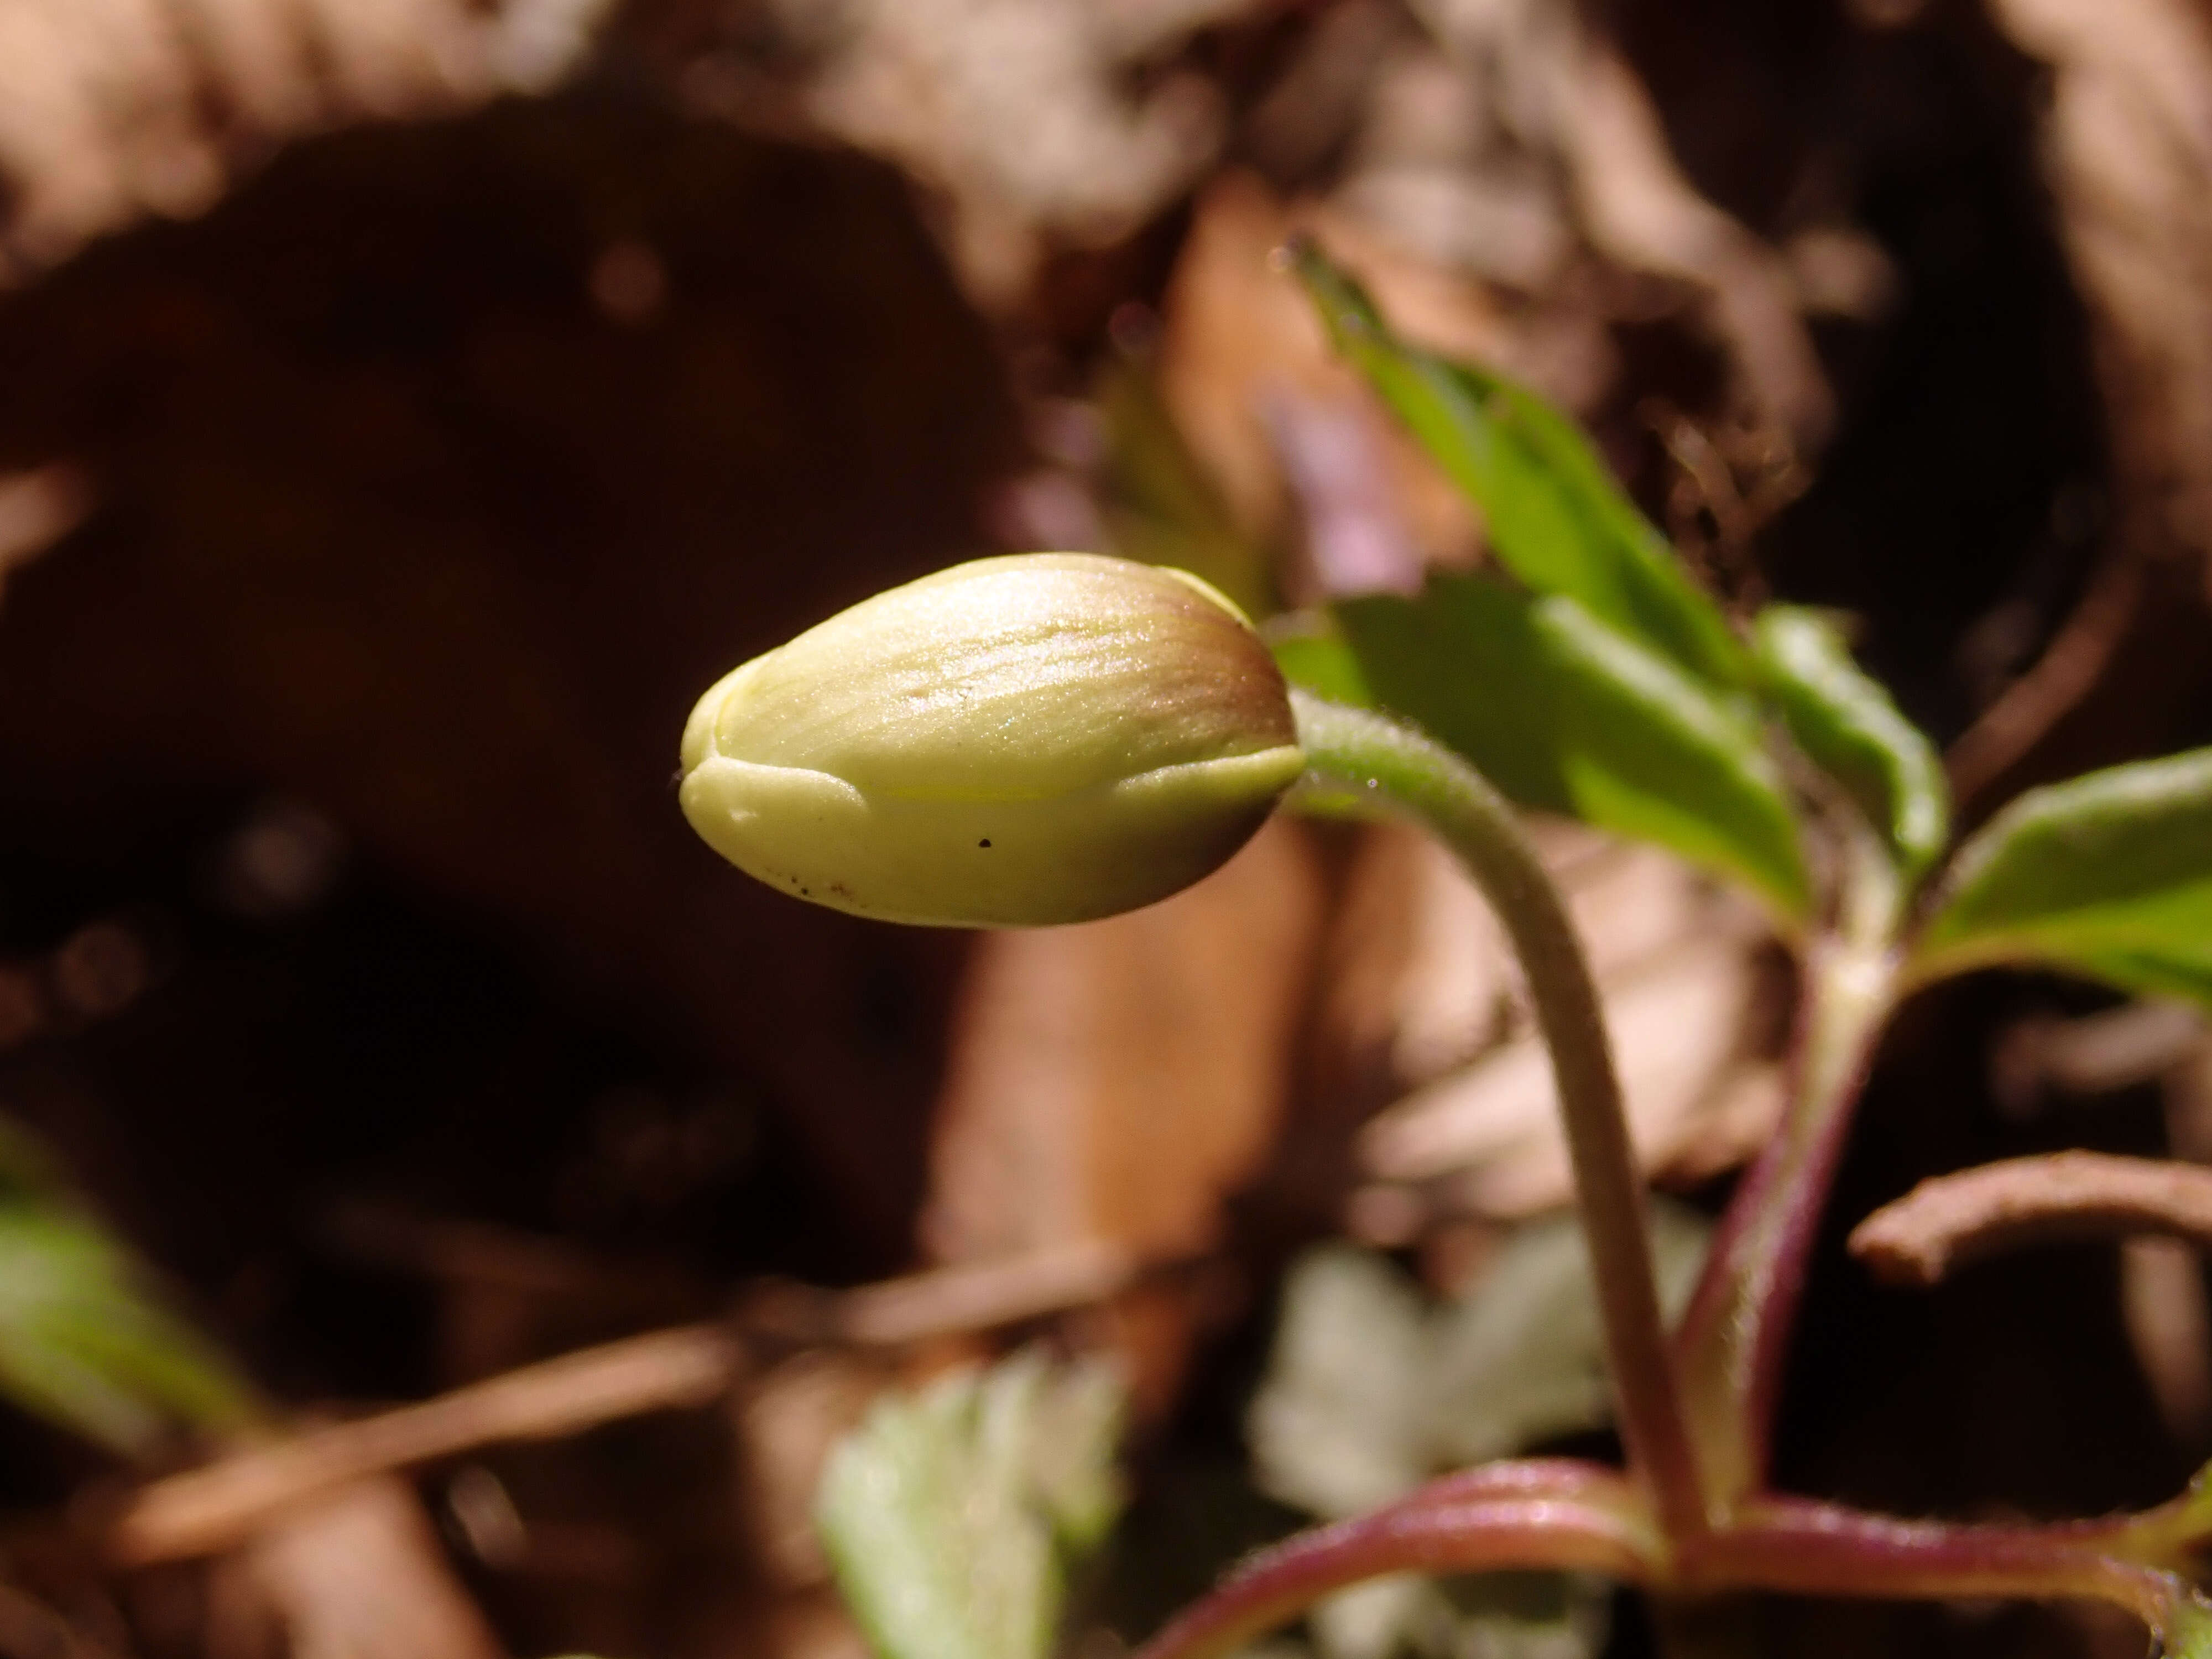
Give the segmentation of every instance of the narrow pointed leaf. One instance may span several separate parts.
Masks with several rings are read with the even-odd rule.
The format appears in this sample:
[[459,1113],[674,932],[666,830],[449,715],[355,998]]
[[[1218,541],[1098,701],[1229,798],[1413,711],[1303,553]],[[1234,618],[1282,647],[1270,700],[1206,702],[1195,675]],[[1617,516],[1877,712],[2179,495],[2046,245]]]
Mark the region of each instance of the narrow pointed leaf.
[[2212,748],[2102,771],[2026,793],[1990,822],[1959,854],[1917,945],[1914,970],[1926,978],[1995,962],[2047,963],[2139,991],[2185,996],[2212,1006]]
[[1817,612],[1797,607],[1776,605],[1761,611],[1755,628],[1755,648],[1763,688],[1804,754],[1843,785],[1889,845],[1900,871],[1916,877],[1938,857],[1948,836],[1948,791],[1940,761],[1928,738],[1898,710],[1884,688],[1858,667],[1839,635]]
[[1299,250],[1298,270],[1337,345],[1445,471],[1482,509],[1491,545],[1502,563],[1535,592],[1571,597],[1603,622],[1697,678],[1726,687],[1741,686],[1749,678],[1746,653],[1717,607],[1691,580],[1661,535],[1628,499],[1577,425],[1529,390],[1502,376],[1419,349],[1394,337],[1360,287],[1310,245]]

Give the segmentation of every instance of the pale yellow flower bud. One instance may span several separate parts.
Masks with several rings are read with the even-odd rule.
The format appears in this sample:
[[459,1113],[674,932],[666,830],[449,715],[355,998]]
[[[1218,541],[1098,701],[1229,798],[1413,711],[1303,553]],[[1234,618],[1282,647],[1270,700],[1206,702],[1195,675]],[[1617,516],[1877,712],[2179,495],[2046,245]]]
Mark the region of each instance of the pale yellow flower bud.
[[1303,768],[1285,685],[1264,643],[1229,600],[1185,573],[1088,554],[1036,554],[984,558],[871,598],[732,672],[701,698],[684,734],[682,808],[698,834],[738,867],[786,892],[859,915],[911,923],[986,927],[1044,926],[1102,917],[1164,898],[1219,866],[1254,833]]

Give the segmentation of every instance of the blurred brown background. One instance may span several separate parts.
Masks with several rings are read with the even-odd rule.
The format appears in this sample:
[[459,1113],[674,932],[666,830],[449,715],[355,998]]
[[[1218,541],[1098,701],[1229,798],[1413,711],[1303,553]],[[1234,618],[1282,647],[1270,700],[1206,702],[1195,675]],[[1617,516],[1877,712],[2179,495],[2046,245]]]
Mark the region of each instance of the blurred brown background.
[[[1853,612],[1861,654],[1942,742],[1970,819],[2032,781],[2212,738],[2212,18],[2192,0],[1871,0],[1607,5],[1519,0],[0,0],[0,1109],[33,1127],[287,1414],[429,1396],[592,1342],[714,1316],[770,1278],[847,1285],[932,1266],[1045,1261],[1055,1340],[1122,1354],[1138,1388],[1137,1501],[1109,1600],[1128,1637],[1286,1515],[1243,1492],[1238,1424],[1288,1253],[1340,1231],[1395,1251],[1442,1289],[1476,1273],[1510,1225],[1564,1201],[1564,1171],[1480,904],[1410,838],[1277,823],[1222,874],[1166,906],[1095,927],[987,939],[903,932],[792,904],[722,867],[683,826],[670,780],[689,702],[724,669],[877,587],[994,548],[1098,546],[1200,568],[1263,610],[1480,559],[1480,530],[1334,362],[1268,251],[1307,228],[1364,275],[1407,332],[1519,374],[1588,420],[1639,501],[1731,603],[1784,595]],[[27,1418],[0,1418],[0,1490],[16,1520],[0,1587],[0,1655],[830,1656],[854,1652],[803,1524],[814,1462],[880,1382],[983,1350],[951,1316],[928,1339],[769,1357],[722,1410],[690,1408],[455,1457],[159,1565],[118,1565],[98,1540],[128,1472]],[[1931,1297],[1876,1290],[1832,1248],[1816,1277],[1780,1462],[1803,1489],[1953,1514],[2087,1512],[2164,1496],[2212,1446],[2203,1285],[2087,1247],[1997,1265]],[[1837,1201],[1839,1227],[1933,1170],[2059,1144],[2199,1152],[2193,1027],[2070,1073],[2063,1034],[2107,1000],[2054,982],[1984,978],[1915,1006],[1895,1032]],[[1667,861],[1553,836],[1607,981],[1653,1171],[1708,1209],[1768,1125],[1788,985],[1755,928]],[[2137,1638],[2049,1612],[1861,1608],[1800,1613],[1794,1652],[2121,1652]]]

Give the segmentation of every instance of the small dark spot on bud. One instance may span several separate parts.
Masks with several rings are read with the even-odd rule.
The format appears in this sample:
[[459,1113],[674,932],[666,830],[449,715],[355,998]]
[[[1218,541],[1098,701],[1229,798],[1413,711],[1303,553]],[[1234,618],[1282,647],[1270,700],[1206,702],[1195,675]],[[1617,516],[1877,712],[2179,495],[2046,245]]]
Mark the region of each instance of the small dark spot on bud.
[[987,849],[992,848],[992,842],[988,838],[979,839],[978,848]]

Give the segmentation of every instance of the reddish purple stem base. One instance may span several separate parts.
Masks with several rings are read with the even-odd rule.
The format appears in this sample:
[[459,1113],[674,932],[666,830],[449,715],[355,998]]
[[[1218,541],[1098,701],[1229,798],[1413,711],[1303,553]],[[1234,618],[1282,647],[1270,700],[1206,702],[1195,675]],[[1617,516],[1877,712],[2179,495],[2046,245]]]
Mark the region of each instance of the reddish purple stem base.
[[1496,906],[1523,964],[1553,1063],[1631,1471],[1559,1460],[1496,1463],[1434,1483],[1376,1512],[1308,1532],[1254,1556],[1143,1650],[1138,1659],[1213,1659],[1345,1587],[1380,1576],[1558,1567],[1596,1571],[1680,1601],[1758,1591],[1875,1597],[2099,1598],[2142,1617],[2177,1659],[2212,1659],[2212,1607],[2179,1572],[2212,1533],[2212,1492],[2196,1492],[2151,1515],[2052,1527],[1985,1527],[1901,1520],[1765,1491],[1777,1389],[1816,1231],[1874,1048],[1905,983],[1897,933],[1904,894],[1884,854],[1851,863],[1837,896],[1835,927],[1809,944],[1784,1124],[1730,1204],[1684,1322],[1670,1341],[1658,1310],[1644,1220],[1644,1196],[1595,986],[1564,907],[1501,798],[1455,756],[1395,721],[1297,693],[1297,729],[1314,771],[1412,812],[1458,852]]
[[1641,1491],[1618,1471],[1563,1459],[1495,1463],[1446,1477],[1369,1515],[1313,1529],[1258,1553],[1152,1639],[1135,1659],[1212,1659],[1293,1619],[1326,1595],[1370,1578],[1399,1572],[1462,1573],[1515,1569],[1571,1569],[1594,1571],[1662,1594],[1698,1597],[1741,1590],[1886,1598],[2010,1597],[2100,1600],[2126,1607],[2169,1644],[2185,1627],[2193,1633],[2211,1613],[2179,1576],[2130,1556],[2145,1516],[2037,1527],[1960,1525],[1897,1519],[1807,1499],[1762,1495],[1744,1501],[1726,1524],[1678,1547],[1666,1541]]
[[1253,1555],[1206,1597],[1182,1613],[1141,1650],[1137,1659],[1188,1659],[1224,1653],[1292,1619],[1331,1592],[1370,1578],[1405,1571],[1444,1574],[1531,1568],[1578,1567],[1633,1582],[1647,1581],[1661,1542],[1645,1503],[1619,1472],[1565,1459],[1495,1463],[1446,1477],[1370,1514],[1307,1531]]

